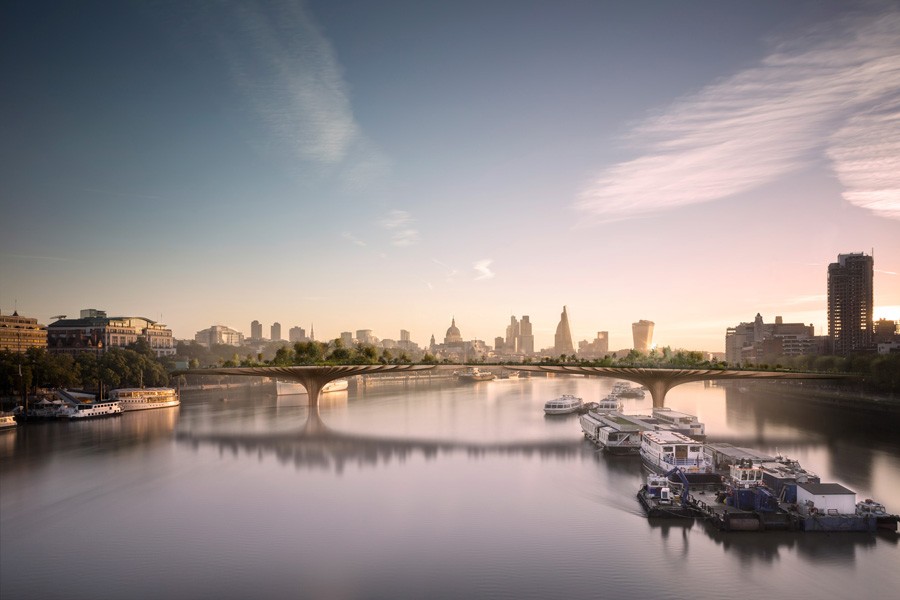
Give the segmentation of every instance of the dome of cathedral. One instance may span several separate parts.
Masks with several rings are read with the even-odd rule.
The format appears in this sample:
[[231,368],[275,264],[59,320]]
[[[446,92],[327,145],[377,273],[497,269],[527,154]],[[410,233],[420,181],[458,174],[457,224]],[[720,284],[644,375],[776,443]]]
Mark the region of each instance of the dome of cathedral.
[[453,318],[451,325],[448,329],[445,336],[445,343],[449,343],[458,342],[462,341],[462,337],[460,331],[455,324],[455,318]]

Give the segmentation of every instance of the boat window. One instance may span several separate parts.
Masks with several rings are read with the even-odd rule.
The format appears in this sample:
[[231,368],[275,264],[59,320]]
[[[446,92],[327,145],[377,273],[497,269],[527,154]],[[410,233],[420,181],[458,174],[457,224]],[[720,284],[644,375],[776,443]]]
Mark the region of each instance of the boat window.
[[698,446],[691,446],[690,448],[690,452],[700,452],[700,447]]
[[663,449],[664,452],[673,452],[673,447],[671,446],[664,446]]

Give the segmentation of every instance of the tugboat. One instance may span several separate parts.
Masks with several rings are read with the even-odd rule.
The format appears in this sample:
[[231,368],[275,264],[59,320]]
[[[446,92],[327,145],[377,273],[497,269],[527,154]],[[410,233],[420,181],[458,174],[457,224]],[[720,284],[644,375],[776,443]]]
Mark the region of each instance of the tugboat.
[[[664,475],[651,474],[647,477],[647,481],[637,493],[637,498],[647,514],[648,518],[692,518],[696,514],[691,505],[691,499],[689,493],[690,485],[682,470],[676,467]],[[681,485],[677,491],[672,485],[670,481],[673,477],[678,479]]]
[[877,530],[897,531],[897,525],[900,520],[900,516],[888,513],[884,505],[871,499],[867,499],[856,504],[856,514],[862,516],[871,516],[875,518]]

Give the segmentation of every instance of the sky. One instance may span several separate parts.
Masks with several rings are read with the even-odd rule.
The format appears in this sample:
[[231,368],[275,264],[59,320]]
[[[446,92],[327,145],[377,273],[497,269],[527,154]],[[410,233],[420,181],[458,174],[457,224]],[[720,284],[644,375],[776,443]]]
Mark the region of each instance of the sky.
[[511,316],[530,316],[537,348],[550,347],[564,305],[576,343],[608,330],[611,349],[632,347],[631,322],[653,320],[657,345],[723,352],[726,327],[755,318],[809,323],[825,334],[827,265],[843,252],[875,253],[875,317],[900,319],[900,5],[890,1],[505,2],[337,1],[50,2],[6,1],[0,7],[0,311],[37,317],[41,323],[88,308],[162,321],[182,340],[216,323],[249,333],[250,321],[308,329],[321,341],[361,328],[394,340],[404,328],[418,344],[442,339],[453,317],[465,340],[502,337]]

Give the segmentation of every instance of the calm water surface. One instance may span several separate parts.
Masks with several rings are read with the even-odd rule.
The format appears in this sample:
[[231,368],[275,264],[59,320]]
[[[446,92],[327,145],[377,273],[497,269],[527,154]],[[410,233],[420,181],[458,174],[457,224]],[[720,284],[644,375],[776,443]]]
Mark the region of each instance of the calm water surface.
[[[648,522],[634,497],[642,478],[639,458],[604,456],[582,438],[577,417],[544,417],[543,402],[564,392],[599,401],[611,388],[611,380],[570,377],[498,381],[466,385],[376,387],[327,395],[316,418],[298,397],[279,400],[263,391],[186,397],[179,408],[131,413],[110,420],[36,424],[0,435],[0,595],[3,599],[32,598],[475,598],[720,598],[736,594],[761,598],[895,598],[900,588],[900,547],[895,534],[720,533],[700,522]],[[690,383],[671,391],[667,405],[700,416],[711,439],[789,455],[826,480],[839,482],[900,512],[900,441],[895,424],[792,403],[770,394]],[[626,400],[626,412],[650,411],[647,400]]]

